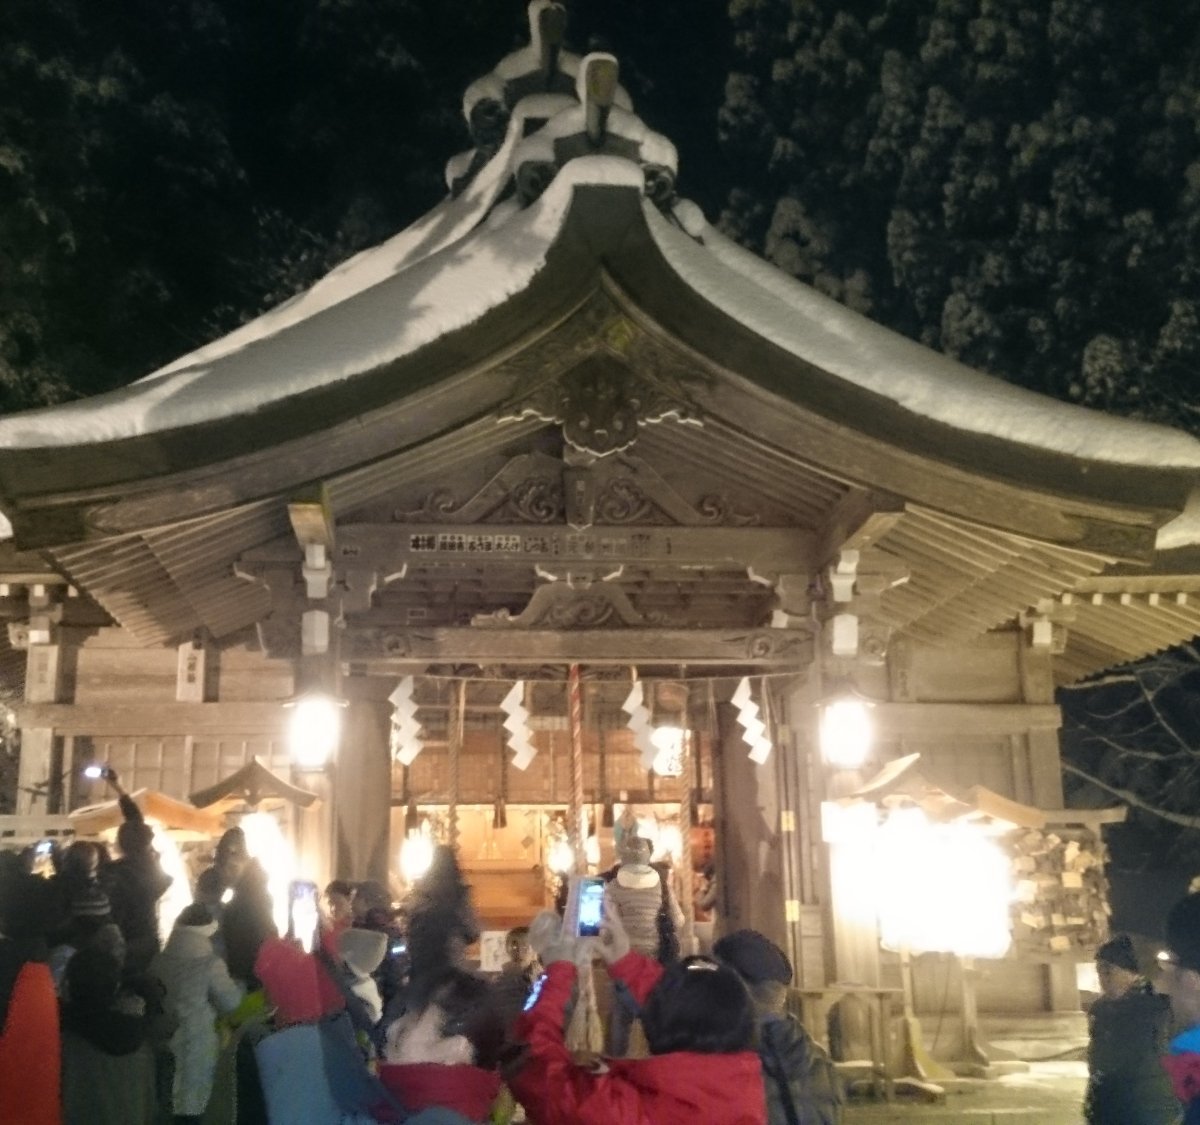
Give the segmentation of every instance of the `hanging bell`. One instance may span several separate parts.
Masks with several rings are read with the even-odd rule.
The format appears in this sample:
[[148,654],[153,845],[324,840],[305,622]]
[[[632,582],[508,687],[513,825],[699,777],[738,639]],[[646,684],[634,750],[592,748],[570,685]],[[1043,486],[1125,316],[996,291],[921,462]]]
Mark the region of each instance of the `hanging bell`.
[[492,826],[495,829],[507,828],[507,821],[506,806],[505,802],[502,798],[498,798],[494,804]]
[[419,831],[420,827],[420,815],[416,800],[410,800],[407,805],[405,815],[404,824],[406,836],[411,833]]

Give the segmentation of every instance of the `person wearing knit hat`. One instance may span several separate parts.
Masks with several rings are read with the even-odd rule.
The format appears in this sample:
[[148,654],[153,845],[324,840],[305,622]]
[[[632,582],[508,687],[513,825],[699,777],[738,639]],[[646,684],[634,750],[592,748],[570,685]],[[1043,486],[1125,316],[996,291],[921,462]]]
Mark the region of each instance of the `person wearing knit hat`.
[[1120,933],[1110,939],[1099,947],[1096,954],[1097,963],[1122,969],[1140,976],[1140,968],[1132,940],[1128,934]]
[[1170,1007],[1167,998],[1155,992],[1140,972],[1137,954],[1128,934],[1117,934],[1097,949],[1096,965],[1102,993],[1089,1010],[1088,1085],[1083,1108],[1088,1125],[1171,1125],[1178,1120],[1178,1108],[1160,1060],[1169,1036]]
[[844,1097],[841,1081],[829,1056],[786,1007],[788,987],[793,977],[793,966],[783,950],[759,931],[742,929],[722,937],[713,946],[714,957],[735,970],[750,994],[757,1014],[758,1050],[762,1067],[769,1125],[808,1125],[840,1125],[843,1119]]

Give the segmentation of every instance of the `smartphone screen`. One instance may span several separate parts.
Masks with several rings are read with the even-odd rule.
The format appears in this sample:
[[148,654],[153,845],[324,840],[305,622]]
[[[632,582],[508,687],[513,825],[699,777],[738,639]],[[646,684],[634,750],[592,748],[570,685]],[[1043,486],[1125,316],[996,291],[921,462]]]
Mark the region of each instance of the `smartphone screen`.
[[299,942],[306,952],[312,951],[318,920],[318,888],[315,882],[294,879],[289,886],[289,933]]
[[529,994],[523,1006],[523,1011],[528,1012],[534,1005],[539,997],[547,975],[543,973],[537,977],[532,986]]
[[577,937],[593,937],[599,934],[603,918],[604,880],[596,876],[581,880],[579,891],[579,907],[577,929]]

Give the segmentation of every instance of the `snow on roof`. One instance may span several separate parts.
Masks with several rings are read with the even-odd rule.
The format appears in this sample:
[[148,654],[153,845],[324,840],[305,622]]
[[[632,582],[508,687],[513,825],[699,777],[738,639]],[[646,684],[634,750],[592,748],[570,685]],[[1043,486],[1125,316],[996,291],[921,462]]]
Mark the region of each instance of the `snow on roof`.
[[1156,538],[1156,549],[1161,550],[1169,550],[1193,546],[1200,546],[1200,485],[1190,495],[1183,511],[1173,520],[1164,525],[1158,530]]
[[1044,396],[985,374],[887,329],[793,278],[731,241],[702,219],[694,205],[677,209],[682,231],[647,203],[642,203],[649,228],[666,261],[689,286],[725,313],[785,350],[846,381],[890,399],[914,414],[962,430],[1076,457],[1131,466],[1200,469],[1200,440],[1182,431],[1155,424],[1115,417]]
[[[387,242],[352,257],[304,292],[262,316],[122,390],[81,402],[0,418],[0,447],[33,449],[112,441],[251,413],[279,400],[346,380],[385,365],[475,321],[527,287],[545,264],[547,252],[558,236],[577,185],[602,184],[644,192],[654,166],[675,170],[675,149],[634,115],[621,88],[607,117],[619,154],[573,156],[580,146],[555,144],[586,131],[584,72],[590,61],[560,52],[555,66],[576,83],[575,94],[546,90],[541,50],[513,52],[471,90],[466,112],[483,97],[493,98],[509,118],[487,141],[451,160],[447,173],[452,182],[477,167],[461,190]],[[724,237],[686,200],[674,205],[675,226],[648,198],[641,199],[651,237],[681,280],[717,308],[784,350],[839,378],[889,399],[914,414],[964,431],[1112,465],[1200,470],[1200,441],[1180,431],[1102,414],[1047,398],[988,376],[884,328],[797,281]],[[1200,541],[1200,491],[1186,513],[1160,531],[1160,546]],[[511,189],[521,163],[551,162],[552,180],[536,202]],[[548,0],[536,0],[529,10],[533,24]],[[541,82],[543,89],[517,96]]]
[[586,156],[571,160],[534,204],[512,213],[506,222],[449,245],[360,290],[353,301],[320,302],[308,315],[259,324],[259,332],[238,331],[236,347],[228,337],[135,384],[95,398],[0,418],[0,447],[41,448],[117,440],[253,412],[269,403],[332,384],[384,365],[471,323],[527,287],[545,263],[546,252],[557,237],[577,185],[601,184],[643,191],[643,173],[634,162],[611,156]]

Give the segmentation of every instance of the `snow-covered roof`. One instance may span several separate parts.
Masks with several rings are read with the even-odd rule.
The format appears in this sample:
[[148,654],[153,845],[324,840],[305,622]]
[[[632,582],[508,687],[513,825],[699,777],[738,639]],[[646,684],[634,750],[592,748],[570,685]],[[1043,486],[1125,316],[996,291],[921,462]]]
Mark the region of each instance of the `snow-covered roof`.
[[1156,537],[1156,547],[1160,550],[1169,550],[1200,545],[1200,485],[1190,495],[1184,509],[1178,517],[1164,525],[1158,531]]
[[686,201],[675,208],[678,228],[647,207],[648,225],[658,247],[677,274],[707,300],[772,343],[851,384],[889,399],[916,415],[959,429],[1089,460],[1141,466],[1200,469],[1200,440],[1169,427],[1112,416],[1040,395],[978,371],[884,327],[793,278],[731,241],[706,222],[696,206]]
[[[1105,415],[1038,395],[976,371],[880,326],[783,273],[721,235],[691,203],[674,200],[675,149],[632,113],[626,93],[617,86],[603,106],[590,102],[589,68],[613,65],[608,55],[580,59],[538,41],[537,21],[551,8],[546,0],[531,4],[535,44],[508,57],[470,89],[463,108],[476,131],[476,147],[449,162],[450,196],[407,230],[344,263],[302,294],[126,388],[85,401],[0,418],[0,449],[49,449],[112,442],[247,415],[306,392],[338,386],[396,361],[475,322],[532,285],[563,233],[579,188],[597,185],[618,193],[636,193],[654,247],[675,277],[698,297],[776,347],[852,387],[891,401],[913,415],[960,431],[1106,465],[1200,472],[1200,441],[1181,431]],[[1200,542],[1200,515],[1190,510],[1163,530],[1163,541]],[[601,120],[603,140],[588,133]]]

